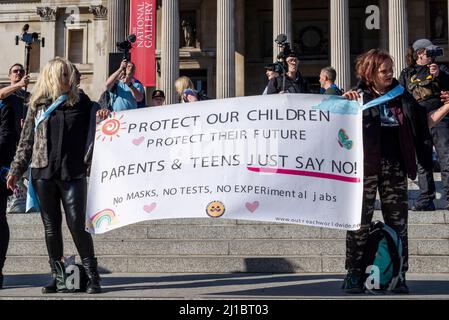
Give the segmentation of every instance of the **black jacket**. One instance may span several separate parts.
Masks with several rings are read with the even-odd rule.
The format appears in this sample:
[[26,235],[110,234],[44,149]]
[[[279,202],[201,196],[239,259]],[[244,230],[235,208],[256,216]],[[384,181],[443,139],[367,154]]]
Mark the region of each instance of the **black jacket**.
[[[423,101],[419,101],[420,105],[426,108],[428,112],[435,110],[442,106],[442,103],[440,99],[440,94],[441,90],[445,91],[449,90],[449,69],[444,65],[438,65],[440,71],[439,76],[434,79],[435,95]],[[428,67],[415,65],[406,68],[402,70],[401,74],[398,80],[403,87],[411,94],[413,94],[409,87],[410,81],[412,76],[416,75],[420,80],[425,80],[426,76],[430,75],[430,71]]]
[[7,104],[3,104],[3,106],[0,110],[0,166],[9,166],[14,156],[17,140],[16,128],[15,123],[15,114],[12,106]]
[[[389,102],[389,106],[393,108],[396,117],[399,123],[399,131],[398,129],[400,148],[400,153],[408,175],[411,179],[415,179],[417,174],[416,159],[425,168],[432,169],[432,161],[431,154],[428,150],[432,148],[431,138],[428,127],[426,110],[416,102],[412,96],[405,90],[404,94]],[[364,153],[364,172],[365,176],[378,174],[380,170],[381,156],[381,143],[385,143],[388,141],[381,141],[381,130],[380,109],[378,105],[363,111],[363,131]],[[357,88],[363,92],[363,103],[365,104],[377,97],[362,81]],[[395,78],[390,90],[398,85],[398,81]]]
[[285,89],[283,82],[283,76],[276,77],[270,80],[267,87],[267,94],[276,94],[283,91],[290,93],[311,93],[306,82],[298,70],[297,75],[295,80],[291,79],[287,76],[285,76]]

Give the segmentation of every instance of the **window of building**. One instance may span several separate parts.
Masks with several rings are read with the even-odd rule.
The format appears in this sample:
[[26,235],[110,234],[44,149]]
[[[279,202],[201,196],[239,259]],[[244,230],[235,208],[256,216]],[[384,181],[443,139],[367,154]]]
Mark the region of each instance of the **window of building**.
[[83,30],[81,29],[77,29],[73,30],[69,30],[68,33],[68,58],[71,62],[79,64],[83,64],[83,46],[84,48],[83,39]]

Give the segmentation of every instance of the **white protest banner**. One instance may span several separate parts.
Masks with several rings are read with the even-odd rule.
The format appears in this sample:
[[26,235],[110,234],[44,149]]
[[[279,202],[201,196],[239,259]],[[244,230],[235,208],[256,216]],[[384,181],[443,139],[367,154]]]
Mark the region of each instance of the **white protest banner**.
[[88,194],[86,228],[90,233],[101,233],[133,223],[146,220],[177,218],[222,218],[278,222],[351,230],[360,228],[363,182],[363,160],[362,121],[358,103],[340,97],[300,94],[282,94],[214,100],[113,113],[110,118],[98,124]]

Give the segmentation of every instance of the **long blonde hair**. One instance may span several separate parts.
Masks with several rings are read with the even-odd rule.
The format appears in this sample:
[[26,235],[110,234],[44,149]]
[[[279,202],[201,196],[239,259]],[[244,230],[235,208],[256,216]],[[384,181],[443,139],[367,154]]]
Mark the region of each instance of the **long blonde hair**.
[[[79,101],[78,89],[77,88],[76,74],[74,66],[70,61],[59,57],[56,57],[49,61],[44,67],[38,78],[30,99],[30,107],[35,108],[38,102],[43,99],[49,99],[55,101],[61,94],[68,93],[68,98],[66,104],[72,106]],[[70,88],[68,92],[63,92],[64,74],[65,68],[67,68],[67,74],[66,78],[69,82]]]
[[180,76],[175,82],[175,87],[179,98],[182,98],[183,93],[185,89],[191,89],[195,90],[194,85],[190,78],[185,76]]

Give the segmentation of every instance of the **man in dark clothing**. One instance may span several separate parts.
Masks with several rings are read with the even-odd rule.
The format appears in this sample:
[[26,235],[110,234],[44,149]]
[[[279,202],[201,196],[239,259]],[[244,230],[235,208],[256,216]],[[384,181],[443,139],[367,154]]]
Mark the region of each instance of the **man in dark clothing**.
[[298,70],[299,61],[297,56],[295,53],[291,53],[286,59],[288,69],[283,75],[274,78],[269,81],[267,89],[267,94],[286,93],[310,93],[310,91],[307,84]]
[[[399,81],[413,96],[418,103],[427,110],[427,114],[443,106],[440,97],[442,90],[449,90],[449,70],[446,66],[436,64],[431,57],[427,57],[426,48],[433,45],[428,39],[421,39],[414,42],[409,54],[409,67],[402,71]],[[446,199],[449,203],[449,117],[447,116],[440,122],[431,129],[432,139],[438,154],[440,163],[443,186]],[[433,177],[433,170],[432,166],[424,166],[418,162],[418,182],[420,189],[420,194],[415,205],[412,209],[415,211],[435,211],[435,206],[433,202],[435,198],[435,185]],[[433,151],[431,146],[427,151],[431,156]]]
[[16,62],[9,70],[8,74],[10,81],[10,85],[0,89],[0,100],[2,100],[4,104],[11,106],[13,110],[15,119],[15,124],[16,132],[17,136],[15,138],[17,142],[19,140],[22,124],[26,116],[27,109],[26,104],[28,101],[30,94],[22,88],[26,87],[29,83],[29,75],[25,75],[25,71],[24,67],[20,64]]

